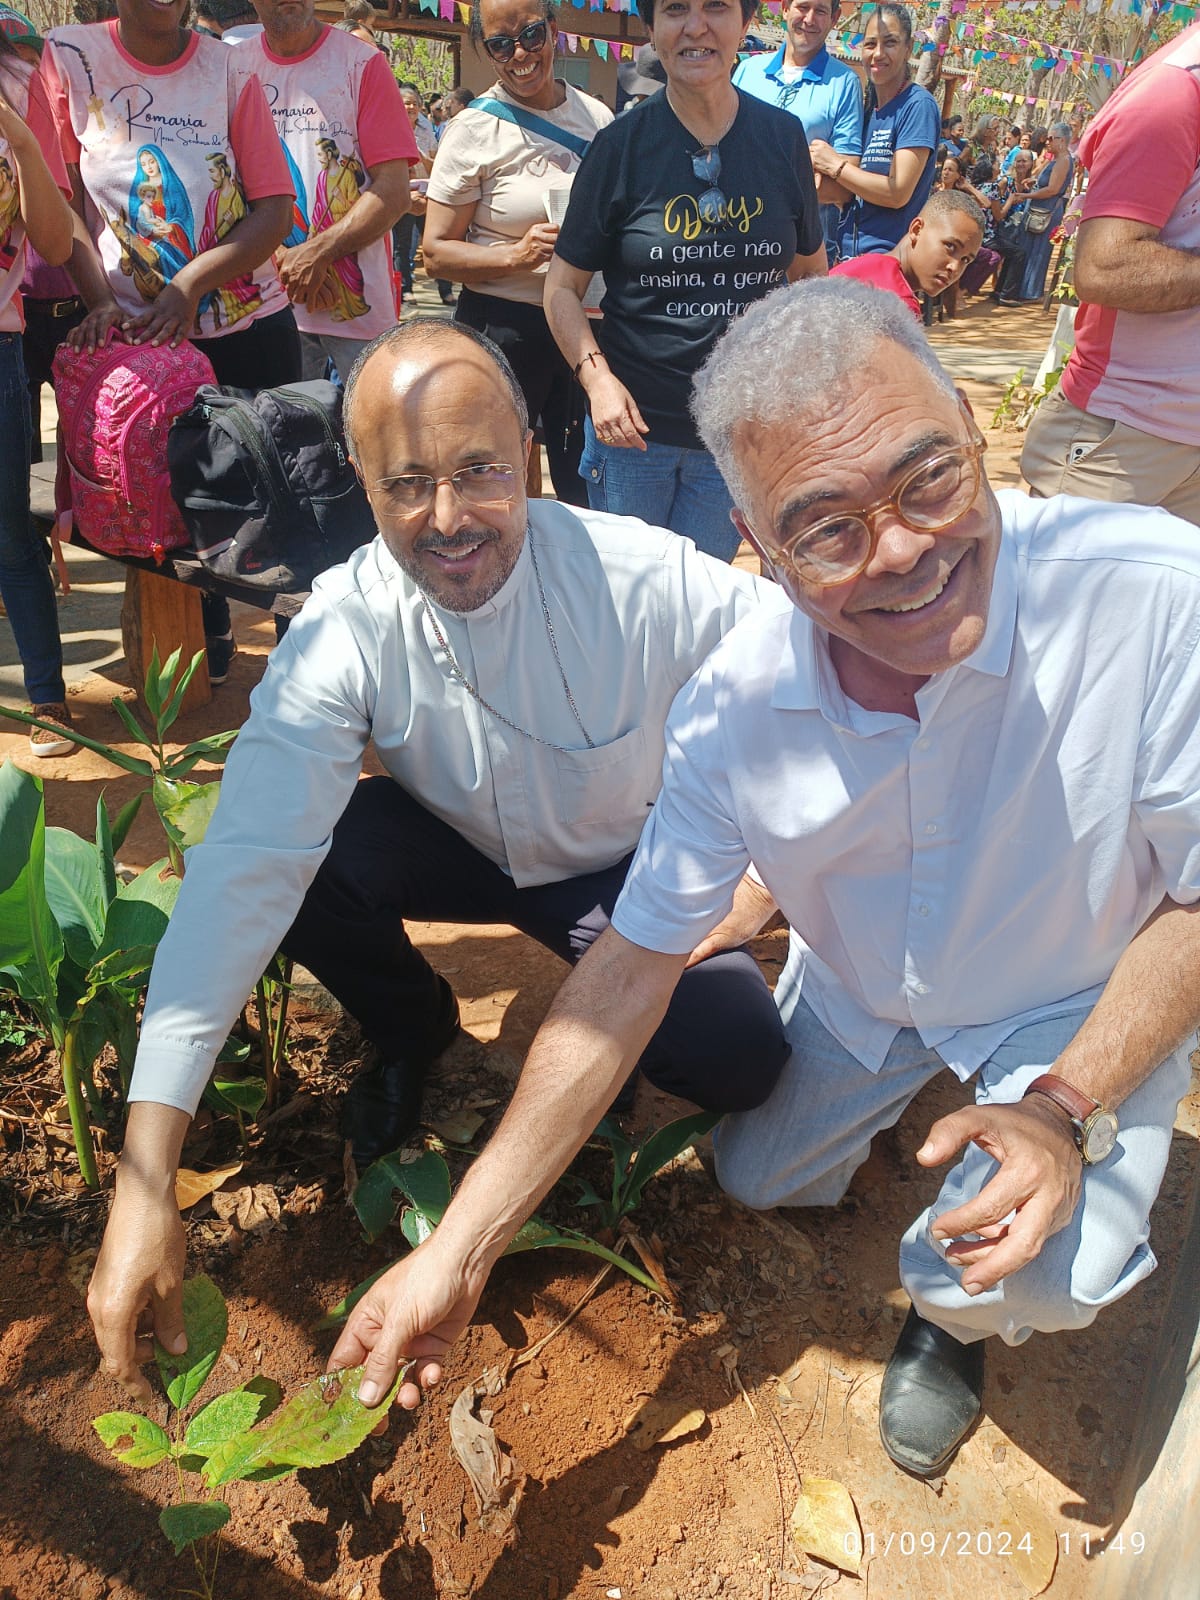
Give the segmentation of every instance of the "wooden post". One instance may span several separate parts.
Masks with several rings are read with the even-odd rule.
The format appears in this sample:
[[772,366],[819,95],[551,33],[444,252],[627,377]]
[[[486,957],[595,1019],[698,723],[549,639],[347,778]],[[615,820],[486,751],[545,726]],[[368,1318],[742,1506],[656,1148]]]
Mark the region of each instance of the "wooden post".
[[[145,678],[156,643],[161,663],[177,648],[181,648],[181,666],[187,664],[196,652],[205,650],[200,591],[183,583],[139,569],[127,568],[122,620],[122,637],[126,658],[141,702]],[[212,696],[206,660],[202,660],[182,702],[183,713],[209,704]]]

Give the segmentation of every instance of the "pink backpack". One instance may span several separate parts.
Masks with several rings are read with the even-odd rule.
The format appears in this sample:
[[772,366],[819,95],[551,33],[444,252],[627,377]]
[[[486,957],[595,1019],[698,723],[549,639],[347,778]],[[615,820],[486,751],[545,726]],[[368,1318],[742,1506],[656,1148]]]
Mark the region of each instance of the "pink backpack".
[[61,522],[72,518],[86,542],[107,555],[162,559],[171,550],[189,545],[189,535],[170,493],[167,459],[167,436],[170,423],[193,403],[198,387],[216,382],[209,359],[186,340],[177,347],[127,344],[118,333],[94,353],[61,345],[53,361],[54,384],[60,424],[56,501]]

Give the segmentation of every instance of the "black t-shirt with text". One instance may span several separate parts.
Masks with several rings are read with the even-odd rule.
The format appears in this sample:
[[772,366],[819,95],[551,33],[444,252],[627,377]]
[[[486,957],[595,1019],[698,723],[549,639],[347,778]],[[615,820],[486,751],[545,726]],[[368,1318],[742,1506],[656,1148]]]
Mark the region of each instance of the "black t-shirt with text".
[[823,243],[807,140],[798,118],[739,92],[739,109],[733,126],[718,145],[721,166],[716,185],[729,202],[726,220],[715,227],[702,222],[697,201],[711,185],[694,174],[692,159],[702,148],[673,113],[664,92],[651,97],[598,133],[577,173],[555,250],[570,266],[604,273],[606,289],[595,333],[611,369],[632,394],[656,443],[702,449],[689,413],[692,379],[733,317],[783,283],[794,255],[814,253]]

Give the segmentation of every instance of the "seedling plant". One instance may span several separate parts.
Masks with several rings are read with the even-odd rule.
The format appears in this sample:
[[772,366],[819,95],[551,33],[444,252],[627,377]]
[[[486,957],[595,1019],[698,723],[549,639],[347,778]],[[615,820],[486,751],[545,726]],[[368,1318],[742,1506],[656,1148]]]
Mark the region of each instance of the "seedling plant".
[[[448,1165],[439,1151],[430,1149],[418,1154],[400,1150],[375,1162],[364,1172],[351,1198],[368,1242],[379,1238],[400,1211],[400,1229],[413,1248],[431,1235],[451,1202],[451,1179]],[[610,1196],[604,1198],[580,1178],[569,1179],[580,1189],[577,1204],[599,1207],[600,1230],[609,1238],[640,1204],[648,1180],[716,1124],[718,1117],[707,1112],[676,1120],[651,1134],[638,1146],[625,1136],[614,1119],[605,1117],[596,1133],[608,1145],[614,1162]],[[663,1286],[651,1274],[601,1240],[578,1230],[556,1226],[535,1215],[525,1223],[504,1252],[506,1256],[544,1248],[563,1248],[586,1252],[622,1270],[652,1292],[663,1293]],[[339,1325],[387,1267],[366,1278],[316,1325],[319,1329]]]
[[385,1416],[404,1376],[403,1371],[379,1409],[369,1410],[356,1399],[362,1367],[324,1375],[308,1383],[283,1405],[279,1383],[262,1376],[214,1398],[188,1416],[216,1365],[227,1336],[229,1318],[221,1291],[203,1274],[184,1283],[183,1308],[188,1347],[185,1354],[175,1357],[156,1341],[155,1360],[170,1408],[167,1428],[136,1412],[116,1411],[97,1416],[92,1424],[105,1446],[125,1465],[146,1469],[170,1461],[176,1473],[178,1498],[161,1511],[158,1523],[177,1554],[191,1549],[202,1596],[213,1600],[222,1531],[231,1518],[230,1506],[218,1493],[228,1482],[261,1482],[341,1460],[358,1447]]

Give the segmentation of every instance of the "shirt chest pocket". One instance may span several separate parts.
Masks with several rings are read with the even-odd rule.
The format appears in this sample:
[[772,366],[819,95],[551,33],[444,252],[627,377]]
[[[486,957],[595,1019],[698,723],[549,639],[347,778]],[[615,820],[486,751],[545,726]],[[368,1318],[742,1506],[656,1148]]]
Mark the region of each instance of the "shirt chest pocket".
[[595,748],[555,752],[555,761],[560,821],[575,826],[611,825],[618,819],[633,812],[645,815],[657,794],[659,773],[647,771],[647,747],[643,729],[638,727],[607,744]]

